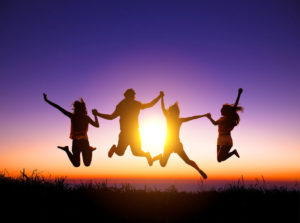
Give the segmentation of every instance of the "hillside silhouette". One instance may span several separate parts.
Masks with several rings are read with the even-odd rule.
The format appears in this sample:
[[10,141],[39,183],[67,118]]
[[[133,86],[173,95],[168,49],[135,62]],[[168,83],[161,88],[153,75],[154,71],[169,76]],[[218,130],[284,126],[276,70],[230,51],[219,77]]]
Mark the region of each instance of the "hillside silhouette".
[[124,184],[120,187],[108,187],[106,183],[88,183],[72,186],[67,183],[64,178],[48,180],[34,172],[28,176],[23,169],[19,178],[14,178],[1,174],[0,178],[1,198],[1,210],[3,218],[15,221],[46,222],[85,222],[89,221],[106,222],[299,222],[300,196],[299,190],[282,188],[267,189],[260,185],[247,187],[243,184],[235,184],[223,189],[195,193],[187,192],[178,192],[172,184],[167,190],[163,191],[147,189],[138,190],[128,184]]

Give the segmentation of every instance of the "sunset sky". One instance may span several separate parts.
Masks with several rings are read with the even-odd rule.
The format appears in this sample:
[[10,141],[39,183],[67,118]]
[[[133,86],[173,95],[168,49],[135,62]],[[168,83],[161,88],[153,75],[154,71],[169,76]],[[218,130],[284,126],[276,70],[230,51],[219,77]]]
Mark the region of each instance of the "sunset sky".
[[[100,119],[100,128],[89,127],[89,140],[91,145],[97,147],[90,168],[82,165],[78,168],[73,167],[64,152],[56,148],[57,145],[71,145],[70,134],[70,119],[43,101],[42,92],[47,93],[49,99],[71,111],[73,101],[81,97],[85,100],[91,117],[91,109],[96,108],[102,113],[112,113],[123,97],[124,90],[134,88],[136,92],[136,99],[144,103],[149,102],[157,96],[161,90],[165,92],[166,107],[178,100],[182,118],[210,112],[215,119],[219,118],[222,103],[234,103],[239,86],[244,89],[240,103],[246,110],[240,114],[241,122],[232,132],[234,146],[239,152],[241,159],[234,157],[222,163],[217,163],[216,152],[217,128],[204,118],[182,124],[180,137],[186,152],[207,174],[209,179],[236,179],[242,175],[246,178],[264,177],[271,180],[300,180],[300,1],[267,1],[256,0],[242,1],[121,1],[54,1],[23,1],[5,0],[0,2],[0,98],[1,102],[0,119],[0,171],[5,169],[12,175],[18,175],[20,170],[24,168],[29,171],[37,169],[45,175],[66,176],[70,178],[199,178],[198,172],[184,163],[176,154],[172,154],[165,169],[156,163],[150,168],[145,158],[134,157],[128,147],[124,156],[108,158],[107,153],[112,144],[117,143],[119,131],[119,119],[111,121]],[[154,107],[140,112],[141,133],[149,131],[150,126],[161,129],[163,135],[166,123],[158,102]],[[163,151],[163,142],[154,144],[143,138],[143,149],[155,155]]]

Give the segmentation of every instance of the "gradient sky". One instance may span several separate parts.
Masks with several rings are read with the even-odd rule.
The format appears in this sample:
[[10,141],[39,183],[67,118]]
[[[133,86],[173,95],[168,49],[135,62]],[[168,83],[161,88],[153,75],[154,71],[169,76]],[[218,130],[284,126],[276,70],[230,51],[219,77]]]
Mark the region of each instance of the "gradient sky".
[[[216,159],[217,128],[205,118],[182,124],[181,139],[187,153],[208,175],[209,179],[237,178],[241,176],[252,178],[263,176],[268,179],[300,180],[300,115],[300,1],[254,1],[123,1],[24,1],[2,0],[0,4],[0,94],[1,106],[0,115],[0,170],[7,169],[12,176],[24,167],[28,170],[36,169],[45,174],[73,177],[97,177],[116,178],[121,177],[198,178],[198,173],[175,155],[171,156],[167,167],[161,168],[157,162],[150,168],[144,158],[133,157],[129,148],[123,157],[107,158],[107,152],[111,145],[117,142],[119,130],[118,120],[109,121],[100,119],[100,129],[89,127],[90,144],[97,147],[90,167],[74,168],[61,150],[56,149],[56,145],[72,145],[69,138],[70,120],[42,100],[42,93],[46,92],[49,98],[70,111],[72,102],[80,97],[85,99],[90,113],[93,107],[104,113],[112,113],[127,88],[135,88],[137,101],[150,102],[161,90],[165,91],[166,106],[178,100],[182,117],[211,112],[214,118],[219,118],[222,103],[233,103],[239,87],[245,88],[240,103],[246,109],[241,115],[241,122],[232,133],[235,148],[239,151],[241,159],[234,157],[223,163],[218,163]],[[160,123],[163,127],[165,123],[159,104],[152,108],[141,112],[140,119],[141,128],[151,122]],[[159,148],[148,148],[144,144],[144,149],[154,155],[163,150],[163,145]]]

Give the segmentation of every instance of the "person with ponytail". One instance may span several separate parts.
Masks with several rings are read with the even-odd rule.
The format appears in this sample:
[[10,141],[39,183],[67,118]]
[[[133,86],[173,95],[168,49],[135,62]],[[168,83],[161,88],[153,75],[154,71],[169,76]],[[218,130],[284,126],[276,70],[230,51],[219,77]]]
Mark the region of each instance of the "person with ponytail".
[[60,149],[66,152],[69,159],[74,167],[80,167],[80,156],[81,152],[85,166],[89,166],[91,162],[92,158],[92,153],[96,148],[89,145],[88,137],[87,135],[88,129],[88,125],[90,124],[98,128],[99,124],[97,116],[94,115],[95,121],[90,118],[87,114],[86,105],[82,98],[80,100],[76,100],[73,104],[73,113],[67,111],[58,105],[54,103],[48,99],[46,94],[44,92],[43,97],[46,102],[60,111],[65,115],[71,119],[71,126],[70,137],[73,141],[72,142],[72,151],[71,153],[68,146],[61,147],[63,146],[56,146]]
[[161,167],[165,167],[171,154],[174,153],[178,154],[185,163],[191,166],[198,171],[201,176],[206,180],[207,176],[203,170],[201,170],[195,162],[189,158],[185,152],[182,144],[179,137],[180,129],[182,123],[203,117],[208,115],[208,114],[182,118],[179,117],[180,113],[180,110],[177,102],[169,107],[168,109],[165,108],[163,95],[161,99],[161,105],[163,113],[166,118],[167,124],[167,135],[163,154],[159,154],[153,158],[153,162],[159,160]]
[[239,88],[238,93],[238,95],[236,101],[234,105],[226,104],[223,105],[221,109],[221,115],[223,116],[216,121],[212,118],[210,112],[207,117],[211,121],[213,125],[218,125],[218,134],[219,132],[217,143],[217,158],[218,162],[221,162],[226,160],[232,156],[233,155],[237,156],[239,158],[239,154],[236,149],[230,152],[231,149],[233,145],[233,142],[231,136],[231,132],[234,128],[234,127],[238,125],[240,121],[240,118],[238,113],[239,111],[243,111],[243,107],[239,106],[238,105],[241,93],[243,92],[243,88]]

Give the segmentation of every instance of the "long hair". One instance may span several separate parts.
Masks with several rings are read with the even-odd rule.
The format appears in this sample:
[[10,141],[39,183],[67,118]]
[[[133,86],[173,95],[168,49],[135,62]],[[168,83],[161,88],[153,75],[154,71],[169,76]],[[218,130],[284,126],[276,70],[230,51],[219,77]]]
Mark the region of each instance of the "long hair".
[[178,104],[178,102],[175,102],[174,104],[169,107],[167,111],[170,116],[175,117],[179,117],[180,111]]
[[221,114],[230,120],[234,126],[237,126],[239,124],[240,120],[239,114],[238,113],[239,111],[243,111],[244,110],[243,107],[239,106],[235,107],[232,105],[228,104],[224,104],[222,107],[221,112]]
[[80,99],[73,102],[73,114],[78,115],[87,115],[87,112],[86,105],[83,99],[81,97]]

